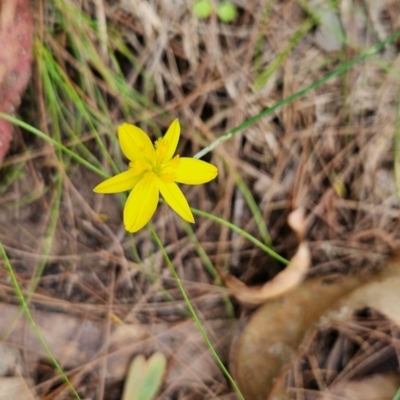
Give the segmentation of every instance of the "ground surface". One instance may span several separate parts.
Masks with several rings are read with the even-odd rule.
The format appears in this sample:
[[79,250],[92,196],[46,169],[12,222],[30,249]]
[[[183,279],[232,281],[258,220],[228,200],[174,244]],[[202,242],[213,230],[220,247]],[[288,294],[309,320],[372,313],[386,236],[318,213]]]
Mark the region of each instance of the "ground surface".
[[[378,1],[235,1],[239,14],[232,23],[222,23],[214,13],[203,21],[194,14],[191,0],[147,1],[142,0],[52,1],[31,4],[36,34],[32,77],[19,110],[20,118],[73,151],[96,168],[110,175],[127,168],[116,139],[116,126],[125,121],[140,125],[154,139],[164,132],[174,118],[179,118],[183,132],[177,153],[189,157],[255,115],[326,76],[400,29],[400,8],[397,0]],[[83,399],[120,399],[128,361],[138,354],[164,353],[169,361],[159,399],[235,398],[235,394],[213,359],[191,317],[162,252],[148,227],[133,235],[126,233],[121,221],[124,196],[96,195],[91,189],[104,178],[47,141],[15,125],[13,141],[0,171],[0,238],[24,295],[29,299],[34,318],[53,353]],[[298,242],[286,222],[290,211],[302,206],[306,212],[306,239],[313,255],[309,277],[355,276],[380,267],[388,254],[400,246],[399,157],[399,40],[387,44],[377,53],[239,131],[203,157],[219,167],[219,178],[204,186],[182,187],[191,206],[222,218],[269,245],[282,256],[291,258]],[[188,294],[192,304],[223,362],[227,363],[231,340],[244,306],[228,298],[215,270],[227,269],[247,284],[259,284],[273,277],[284,266],[225,225],[198,215],[194,226],[186,224],[162,204],[151,221]],[[19,301],[3,260],[0,269],[0,327],[6,342],[15,344],[5,350],[16,362],[1,375],[22,375],[32,391],[45,399],[74,398],[55,370],[28,324],[15,316]],[[356,352],[335,330],[319,339],[317,362],[308,368],[314,372],[324,368],[333,345],[340,342],[341,362],[329,365],[338,373]],[[393,345],[396,333],[382,315],[369,310],[359,315],[362,324],[391,346],[394,371],[398,365]],[[314,377],[300,380],[294,371],[288,381],[306,399],[307,389],[323,390]],[[351,330],[349,326],[345,337],[360,337],[356,318]]]

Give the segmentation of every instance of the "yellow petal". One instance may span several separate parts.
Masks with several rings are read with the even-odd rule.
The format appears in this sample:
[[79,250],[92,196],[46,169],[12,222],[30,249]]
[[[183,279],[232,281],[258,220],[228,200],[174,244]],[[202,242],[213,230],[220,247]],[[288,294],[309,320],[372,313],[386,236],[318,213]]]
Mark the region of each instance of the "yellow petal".
[[121,148],[126,157],[131,161],[136,161],[143,164],[150,169],[155,162],[155,152],[154,147],[148,135],[140,128],[131,124],[125,123],[118,128],[118,135]]
[[173,156],[176,150],[177,146],[180,136],[180,125],[178,119],[175,119],[171,124],[168,129],[166,134],[161,138],[156,141],[156,150],[157,160],[159,164],[169,161]]
[[179,188],[175,183],[167,183],[160,180],[159,185],[160,191],[162,195],[170,207],[179,215],[184,219],[189,222],[194,223],[194,218],[187,201],[181,190]]
[[125,229],[130,232],[136,232],[149,222],[156,209],[159,197],[159,179],[152,173],[146,173],[134,188],[129,195],[125,205],[123,218],[124,220]]
[[117,193],[129,190],[133,188],[137,184],[141,178],[141,176],[138,176],[130,169],[106,180],[97,185],[93,190],[94,192],[99,193]]
[[203,184],[210,181],[216,177],[218,173],[218,169],[213,165],[204,161],[191,158],[184,157],[179,159],[179,163],[175,170],[175,182],[191,185]]

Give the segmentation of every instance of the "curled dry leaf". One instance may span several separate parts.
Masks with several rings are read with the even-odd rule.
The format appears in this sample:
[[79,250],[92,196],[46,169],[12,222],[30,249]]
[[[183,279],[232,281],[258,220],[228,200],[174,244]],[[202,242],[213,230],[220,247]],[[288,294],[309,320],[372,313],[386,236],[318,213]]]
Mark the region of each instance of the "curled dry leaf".
[[311,257],[308,243],[304,240],[305,226],[304,211],[300,208],[291,213],[288,218],[288,222],[290,226],[296,234],[300,242],[297,251],[285,269],[278,274],[270,281],[266,282],[263,286],[249,287],[235,277],[225,272],[220,273],[225,284],[230,290],[232,295],[243,303],[255,305],[264,303],[268,299],[276,298],[283,295],[300,284],[310,266],[311,261]]
[[[27,85],[31,74],[32,58],[33,30],[33,23],[30,11],[28,0],[1,0],[0,5],[0,112],[8,114],[13,114],[19,105],[21,100],[21,96]],[[0,164],[3,159],[9,147],[9,143],[12,136],[12,126],[6,121],[0,119]]]
[[398,305],[400,301],[400,260],[396,259],[388,263],[379,274],[367,275],[355,277],[348,277],[336,283],[328,284],[321,278],[316,279],[306,282],[282,298],[270,301],[257,310],[250,319],[231,347],[231,370],[246,399],[263,400],[267,398],[277,400],[287,400],[287,395],[284,384],[284,375],[286,368],[294,358],[314,329],[320,326],[327,327],[334,323],[347,320],[359,309],[370,308],[375,309],[398,324],[400,324],[400,311]]

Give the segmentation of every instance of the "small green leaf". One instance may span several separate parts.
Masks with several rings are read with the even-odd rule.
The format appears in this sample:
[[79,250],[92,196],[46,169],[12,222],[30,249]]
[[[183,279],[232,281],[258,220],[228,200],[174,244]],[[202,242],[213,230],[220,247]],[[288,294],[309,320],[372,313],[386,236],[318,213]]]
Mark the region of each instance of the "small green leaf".
[[235,5],[229,1],[222,1],[218,6],[217,10],[217,14],[220,20],[225,23],[229,23],[233,21],[237,16],[237,9]]
[[154,353],[147,361],[143,355],[138,355],[131,363],[125,383],[122,400],[152,400],[160,388],[165,371],[166,365],[166,357],[161,353]]
[[211,14],[212,10],[212,8],[211,4],[209,0],[199,0],[197,1],[196,1],[193,7],[193,10],[195,14],[198,18],[204,19],[208,18]]

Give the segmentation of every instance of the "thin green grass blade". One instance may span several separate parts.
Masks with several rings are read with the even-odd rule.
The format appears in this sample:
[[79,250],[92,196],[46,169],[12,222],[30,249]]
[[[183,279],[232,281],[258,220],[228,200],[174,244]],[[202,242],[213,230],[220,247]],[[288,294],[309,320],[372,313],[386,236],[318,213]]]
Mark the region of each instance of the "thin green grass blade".
[[272,257],[285,265],[289,265],[290,261],[281,256],[263,243],[247,232],[240,228],[234,224],[227,221],[221,218],[200,210],[191,207],[192,212],[197,215],[204,217],[225,226],[234,231],[238,233],[247,239],[256,246],[267,253]]
[[264,117],[271,114],[277,110],[297,99],[309,92],[319,87],[331,79],[344,73],[350,69],[355,65],[363,61],[367,58],[377,53],[387,45],[395,41],[400,38],[400,31],[398,31],[391,35],[386,39],[378,43],[362,53],[357,57],[325,75],[325,76],[306,87],[278,102],[271,107],[263,110],[256,115],[248,119],[241,124],[232,129],[217,139],[208,146],[197,153],[194,158],[198,159],[207,154],[221,144],[232,137],[239,132],[250,126]]
[[22,176],[23,176],[23,171],[24,163],[18,163],[18,164],[8,168],[7,172],[5,174],[2,178],[0,184],[0,195],[4,194],[8,189],[11,185],[11,184],[17,180]]
[[35,273],[28,286],[28,295],[25,301],[29,304],[30,301],[42,275],[46,264],[46,258],[50,253],[53,242],[58,220],[61,201],[62,187],[62,179],[61,174],[57,174],[55,185],[55,193],[53,202],[50,211],[49,222],[44,236],[42,250],[41,248],[40,254],[43,256],[35,270]]
[[234,179],[238,187],[246,201],[249,208],[253,215],[254,219],[264,243],[269,247],[272,248],[272,242],[266,225],[259,208],[251,192],[244,181],[239,174],[235,173],[234,175]]
[[34,134],[40,138],[52,144],[55,148],[59,149],[84,166],[90,170],[107,179],[110,175],[93,165],[56,140],[50,137],[43,132],[36,128],[24,122],[17,118],[0,112],[0,118],[5,120],[22,128]]
[[[48,106],[52,112],[53,117],[52,122],[53,129],[57,129],[61,124],[57,124],[57,120],[61,119],[66,122],[62,124],[62,128],[72,137],[78,137],[71,128],[69,123],[65,119],[66,115],[70,114],[70,120],[74,121],[75,117],[72,113],[81,116],[94,134],[94,137],[99,148],[111,166],[114,172],[117,172],[117,167],[108,152],[100,136],[98,135],[96,125],[102,123],[106,125],[111,125],[110,120],[107,118],[105,113],[93,112],[78,94],[65,73],[55,60],[49,50],[44,47],[40,50],[43,55],[43,63],[40,61],[42,73],[42,78],[45,85],[44,87]],[[94,163],[100,164],[93,156],[86,147],[81,144],[78,139],[76,147],[94,166]],[[58,98],[58,95],[53,83],[59,88],[59,91],[65,99]],[[73,104],[73,110],[71,113],[65,104]],[[62,110],[59,104],[64,104]],[[102,96],[97,96],[99,100]]]
[[192,228],[191,224],[184,222],[183,227],[189,240],[193,243],[196,252],[203,264],[206,270],[213,279],[213,283],[219,285],[222,283],[216,270],[212,262],[198,240],[196,235]]
[[263,53],[264,35],[263,33],[268,22],[273,3],[273,0],[267,0],[263,10],[260,25],[259,32],[260,32],[257,38],[255,46],[254,57],[253,67],[255,72],[258,76],[262,74],[261,63]]
[[[46,97],[46,105],[47,111],[50,115],[52,135],[54,138],[56,132],[61,136],[61,130],[67,133],[72,138],[77,140],[73,150],[83,155],[85,159],[100,168],[101,164],[87,148],[82,144],[74,130],[70,125],[69,121],[73,122],[80,120],[80,128],[86,124],[86,120],[82,116],[87,113],[79,109],[80,101],[71,98],[71,93],[68,87],[57,74],[57,70],[52,63],[55,60],[44,58],[41,60],[37,60],[38,67],[41,73],[41,77],[43,84],[44,93]],[[73,116],[66,104],[70,102],[74,103],[74,109],[78,108],[78,112],[75,111],[75,118]],[[55,85],[57,85],[59,91],[63,93],[63,96],[69,97],[70,99],[65,100],[59,97]],[[94,126],[91,126],[93,132],[95,132],[95,138],[97,135]],[[41,50],[42,53],[47,54],[47,51]],[[61,103],[63,106],[61,109]]]
[[[51,249],[57,224],[61,199],[62,181],[60,174],[57,174],[56,181],[55,195],[51,207],[48,225],[44,236],[42,249],[40,250],[41,257],[36,267],[33,275],[29,283],[27,290],[28,293],[25,299],[28,306],[45,268],[47,256],[50,254]],[[14,328],[23,311],[22,309],[21,312],[16,315],[5,332],[3,337],[8,337]]]
[[229,381],[241,400],[245,400],[239,388],[218,355],[209,339],[207,334],[191,303],[189,298],[171,261],[155,230],[151,224],[148,224],[150,230],[153,236],[155,241],[162,253],[171,273],[175,280],[187,306],[191,315],[195,322],[206,344],[212,354],[218,365],[221,370]]
[[256,91],[265,85],[268,80],[276,70],[280,67],[291,51],[302,38],[311,30],[315,23],[311,20],[305,20],[300,27],[294,34],[282,52],[276,56],[276,58],[268,65],[267,69],[260,74],[256,79],[252,89]]
[[[183,225],[185,231],[189,239],[193,243],[196,252],[203,264],[205,268],[212,278],[213,280],[213,284],[218,286],[222,286],[222,281],[214,265],[210,259],[208,255],[204,249],[201,245],[190,223],[184,222]],[[223,300],[225,305],[227,316],[232,319],[234,318],[234,312],[233,305],[228,295],[224,295]]]
[[79,395],[66,375],[58,362],[53,355],[51,351],[40,332],[40,331],[30,311],[27,303],[18,282],[13,269],[3,246],[2,242],[0,242],[0,254],[4,261],[6,269],[10,277],[13,286],[20,303],[22,309],[34,332],[55,368],[64,382],[66,383],[74,397],[78,400],[82,400]]

